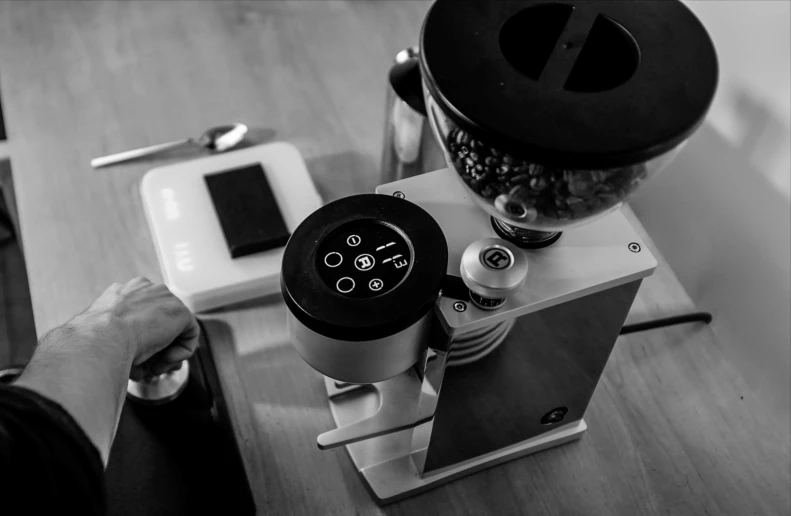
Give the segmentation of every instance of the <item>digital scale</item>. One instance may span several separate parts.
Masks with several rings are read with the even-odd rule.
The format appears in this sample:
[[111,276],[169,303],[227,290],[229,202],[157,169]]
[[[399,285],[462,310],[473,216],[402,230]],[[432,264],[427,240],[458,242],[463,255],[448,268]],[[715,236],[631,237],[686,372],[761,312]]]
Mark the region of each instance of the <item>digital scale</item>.
[[[322,203],[299,151],[290,143],[276,142],[152,169],[144,176],[140,187],[144,208],[165,283],[193,312],[201,312],[274,293],[279,290],[280,270],[285,239],[280,240],[274,248],[237,257],[233,257],[207,183],[207,178],[234,171],[248,176],[232,180],[249,189],[250,173],[264,175],[271,192],[271,199],[265,207],[279,209],[288,236],[311,213],[320,207]],[[266,226],[266,220],[248,220],[249,225]],[[242,217],[250,210],[240,208]],[[266,211],[255,216],[267,217]]]

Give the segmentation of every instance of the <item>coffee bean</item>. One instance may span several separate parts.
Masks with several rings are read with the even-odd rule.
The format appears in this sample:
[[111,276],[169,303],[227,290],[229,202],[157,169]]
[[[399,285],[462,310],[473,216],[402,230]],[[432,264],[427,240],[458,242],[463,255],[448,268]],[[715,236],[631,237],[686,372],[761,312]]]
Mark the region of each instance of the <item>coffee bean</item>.
[[530,193],[528,189],[522,185],[518,185],[511,188],[509,192],[510,199],[521,202],[528,198]]
[[585,197],[593,193],[594,183],[587,181],[583,179],[579,179],[575,178],[575,179],[568,183],[568,189],[571,194],[578,197]]
[[605,193],[598,196],[598,198],[603,205],[612,206],[618,202],[618,197],[611,193]]
[[570,197],[567,199],[567,203],[572,213],[577,215],[582,214],[588,211],[587,203],[582,199],[577,197]]
[[541,191],[545,189],[547,185],[546,180],[542,177],[532,177],[529,182],[530,188],[536,191]]
[[590,211],[597,209],[601,204],[601,202],[598,197],[594,196],[591,196],[586,198],[584,201],[587,206]]
[[[647,175],[645,164],[605,170],[559,169],[535,164],[487,146],[483,141],[473,138],[463,130],[455,128],[448,133],[448,148],[453,158],[453,164],[464,181],[479,195],[494,203],[496,208],[508,218],[528,222],[538,220],[538,224],[551,224],[572,219],[583,219],[612,208],[638,187]],[[518,217],[513,211],[518,210]]]
[[628,183],[625,188],[626,194],[630,194],[638,188],[641,183],[641,179],[635,178]]
[[569,195],[567,182],[559,181],[554,184],[553,189],[555,196],[558,198],[564,199]]
[[488,199],[492,199],[498,195],[499,191],[492,186],[494,185],[489,184],[482,189],[481,194],[482,195]]
[[536,164],[532,164],[528,166],[528,174],[531,176],[537,176],[541,175],[544,171],[542,167]]
[[612,193],[613,191],[613,186],[608,183],[603,183],[599,185],[598,185],[597,189],[599,193]]

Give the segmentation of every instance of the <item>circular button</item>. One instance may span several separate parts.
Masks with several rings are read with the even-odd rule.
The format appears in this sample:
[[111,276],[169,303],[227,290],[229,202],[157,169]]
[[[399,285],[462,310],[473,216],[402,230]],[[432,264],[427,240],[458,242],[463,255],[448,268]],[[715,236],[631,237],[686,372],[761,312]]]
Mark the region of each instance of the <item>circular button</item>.
[[325,256],[324,261],[325,265],[332,268],[339,266],[343,262],[343,258],[341,254],[337,252],[330,252]]
[[460,266],[460,275],[465,285],[474,293],[483,298],[492,299],[501,299],[509,297],[523,286],[528,270],[527,259],[524,252],[513,244],[504,240],[495,238],[489,238],[476,241],[467,247],[462,255]]
[[508,268],[513,262],[513,256],[510,250],[504,247],[495,244],[495,245],[486,246],[480,255],[481,263],[488,268],[495,270],[500,270]]
[[378,279],[379,278],[374,278],[369,282],[369,286],[370,290],[374,291],[378,291],[382,289],[384,284],[383,284],[382,280]]
[[351,292],[355,287],[355,283],[353,279],[349,277],[343,277],[337,281],[336,285],[336,289],[341,293],[345,294]]
[[372,269],[375,263],[374,257],[369,254],[360,254],[355,260],[355,265],[358,270],[363,271],[367,271]]
[[[319,240],[315,256],[315,266],[320,277],[331,292],[338,293],[336,286],[339,279],[347,276],[353,278],[357,285],[354,289],[344,296],[361,299],[377,297],[397,287],[409,274],[414,265],[413,253],[409,241],[399,227],[387,224],[375,219],[355,219],[347,223],[339,225]],[[378,279],[382,284],[382,288],[370,288],[369,284],[372,279]],[[387,202],[401,202],[390,198]]]

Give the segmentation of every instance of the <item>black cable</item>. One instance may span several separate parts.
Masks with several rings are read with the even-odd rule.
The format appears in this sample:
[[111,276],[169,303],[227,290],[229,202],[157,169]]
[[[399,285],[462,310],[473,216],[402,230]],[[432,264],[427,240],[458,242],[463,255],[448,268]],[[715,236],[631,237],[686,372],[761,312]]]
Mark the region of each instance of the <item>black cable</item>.
[[712,314],[705,312],[694,312],[694,313],[664,318],[627,325],[623,326],[619,335],[624,335],[636,332],[668,326],[692,322],[704,322],[708,325],[713,319]]

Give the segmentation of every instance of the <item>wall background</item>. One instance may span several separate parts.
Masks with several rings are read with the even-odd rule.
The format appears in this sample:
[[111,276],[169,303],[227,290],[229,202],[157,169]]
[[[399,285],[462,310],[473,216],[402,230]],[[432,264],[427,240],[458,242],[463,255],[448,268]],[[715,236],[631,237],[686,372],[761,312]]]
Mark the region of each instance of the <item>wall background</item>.
[[718,92],[705,125],[692,137],[674,162],[636,194],[631,206],[699,308],[714,314],[713,328],[729,359],[777,416],[777,424],[783,425],[787,435],[791,433],[791,148],[791,2],[783,0],[710,1],[700,0],[686,2],[708,29],[718,52],[720,71]]

